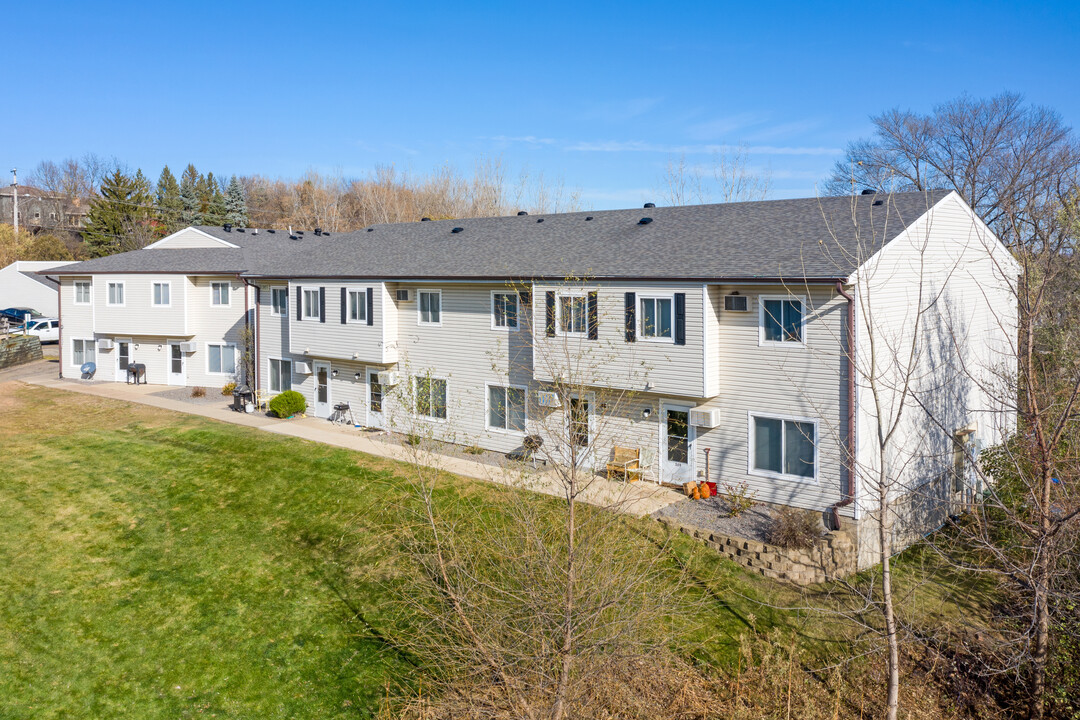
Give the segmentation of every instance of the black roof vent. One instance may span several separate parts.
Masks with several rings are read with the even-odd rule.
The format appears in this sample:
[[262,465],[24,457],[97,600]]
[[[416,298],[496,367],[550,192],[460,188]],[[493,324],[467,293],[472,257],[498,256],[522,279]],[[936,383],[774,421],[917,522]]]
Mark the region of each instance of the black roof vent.
[[429,217],[422,217],[420,222],[424,222],[431,221],[431,218]]
[[537,221],[537,223],[541,223],[544,222],[544,218],[538,218]]
[[368,229],[367,227],[367,232],[371,232],[375,229],[369,227]]
[[520,211],[516,213],[519,216],[527,216],[529,212],[525,211]]
[[224,231],[227,232],[231,232],[232,226],[231,224],[227,223],[222,226]]
[[314,231],[316,236],[321,236],[322,234],[322,229],[318,227],[316,227]]
[[451,232],[455,234],[463,232],[463,228],[461,227],[454,227]]
[[650,202],[646,203],[642,206],[646,209],[652,208],[656,208],[655,203]]
[[241,233],[245,232],[245,228],[241,227],[237,227],[237,232],[241,232]]
[[593,216],[588,216],[584,219],[587,221],[589,221],[593,220]]
[[876,194],[877,190],[870,188],[865,188],[867,189],[862,190],[861,194],[864,195],[871,195]]
[[879,199],[877,199],[871,204],[874,206],[879,206],[883,205],[884,201]]
[[273,234],[277,231],[274,229],[267,229],[267,232],[271,234]]
[[639,220],[639,224],[641,225],[645,225],[649,224],[654,221],[653,220],[652,218],[648,217],[644,217]]
[[291,240],[299,240],[300,238],[299,236],[294,234],[289,236]]
[[330,233],[326,232],[324,232],[322,233],[323,237],[329,237],[330,235]]

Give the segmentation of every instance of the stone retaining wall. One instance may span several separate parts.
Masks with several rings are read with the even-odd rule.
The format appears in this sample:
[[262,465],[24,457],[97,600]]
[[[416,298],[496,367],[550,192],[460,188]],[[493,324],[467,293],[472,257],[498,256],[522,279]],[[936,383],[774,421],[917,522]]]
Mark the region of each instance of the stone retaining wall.
[[43,356],[39,338],[34,335],[19,335],[0,340],[0,369],[42,360]]
[[672,529],[697,539],[741,565],[768,578],[788,581],[800,585],[808,585],[845,577],[855,572],[857,559],[854,540],[848,531],[831,531],[817,540],[812,548],[804,549],[789,549],[742,538],[733,537],[676,522],[660,517],[659,521]]

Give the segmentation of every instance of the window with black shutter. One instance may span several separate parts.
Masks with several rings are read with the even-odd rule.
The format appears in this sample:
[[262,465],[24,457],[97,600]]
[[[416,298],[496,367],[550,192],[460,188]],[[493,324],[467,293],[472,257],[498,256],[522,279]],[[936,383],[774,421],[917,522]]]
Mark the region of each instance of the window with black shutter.
[[596,291],[588,292],[588,339],[593,340],[597,340],[599,336],[598,296]]
[[348,289],[342,286],[340,296],[340,324],[347,324],[348,306]]
[[674,317],[675,323],[674,343],[677,345],[686,345],[686,297],[685,293],[676,293],[674,297],[675,302]]
[[553,291],[546,291],[546,321],[545,325],[547,337],[554,337],[556,333],[556,293]]
[[301,321],[303,318],[303,288],[297,285],[296,290],[296,317],[297,321]]
[[368,287],[366,291],[367,315],[367,324],[372,327],[373,323],[373,288]]
[[325,303],[325,287],[319,287],[319,316],[320,322],[324,323],[326,322]]
[[626,342],[634,342],[636,338],[636,293],[632,292],[626,292],[624,305],[625,311],[625,338]]

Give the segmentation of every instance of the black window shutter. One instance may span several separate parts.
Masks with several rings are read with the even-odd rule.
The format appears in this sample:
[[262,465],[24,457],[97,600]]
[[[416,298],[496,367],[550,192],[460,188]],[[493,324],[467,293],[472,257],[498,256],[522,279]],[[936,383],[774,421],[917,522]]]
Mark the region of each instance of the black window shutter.
[[325,323],[326,319],[325,306],[325,287],[319,287],[319,308],[320,322]]
[[588,326],[588,339],[593,340],[597,340],[599,335],[599,330],[598,326],[599,322],[598,313],[598,294],[596,291],[588,292],[587,300],[588,304],[587,312]]
[[551,337],[555,336],[556,321],[555,316],[556,293],[553,291],[546,291],[546,336]]
[[348,289],[342,286],[340,296],[341,300],[340,319],[341,324],[346,324],[348,311]]
[[676,293],[674,296],[674,343],[677,345],[686,345],[686,297],[685,293]]
[[299,286],[296,289],[296,317],[297,321],[301,321],[303,317],[303,288]]
[[374,324],[373,313],[373,288],[368,287],[366,291],[366,319],[367,325],[371,326]]
[[626,342],[634,342],[636,339],[636,293],[632,292],[625,292],[625,338]]

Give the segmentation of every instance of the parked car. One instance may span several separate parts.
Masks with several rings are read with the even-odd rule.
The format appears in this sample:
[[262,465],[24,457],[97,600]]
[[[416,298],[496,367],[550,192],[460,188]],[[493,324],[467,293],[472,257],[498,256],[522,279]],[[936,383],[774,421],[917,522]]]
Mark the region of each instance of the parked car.
[[40,319],[32,320],[27,330],[27,334],[38,336],[41,344],[59,342],[59,320],[56,318],[42,318]]
[[41,314],[31,308],[21,307],[10,307],[0,311],[0,318],[7,318],[12,325],[22,325],[26,316],[29,315],[31,321],[42,318]]

